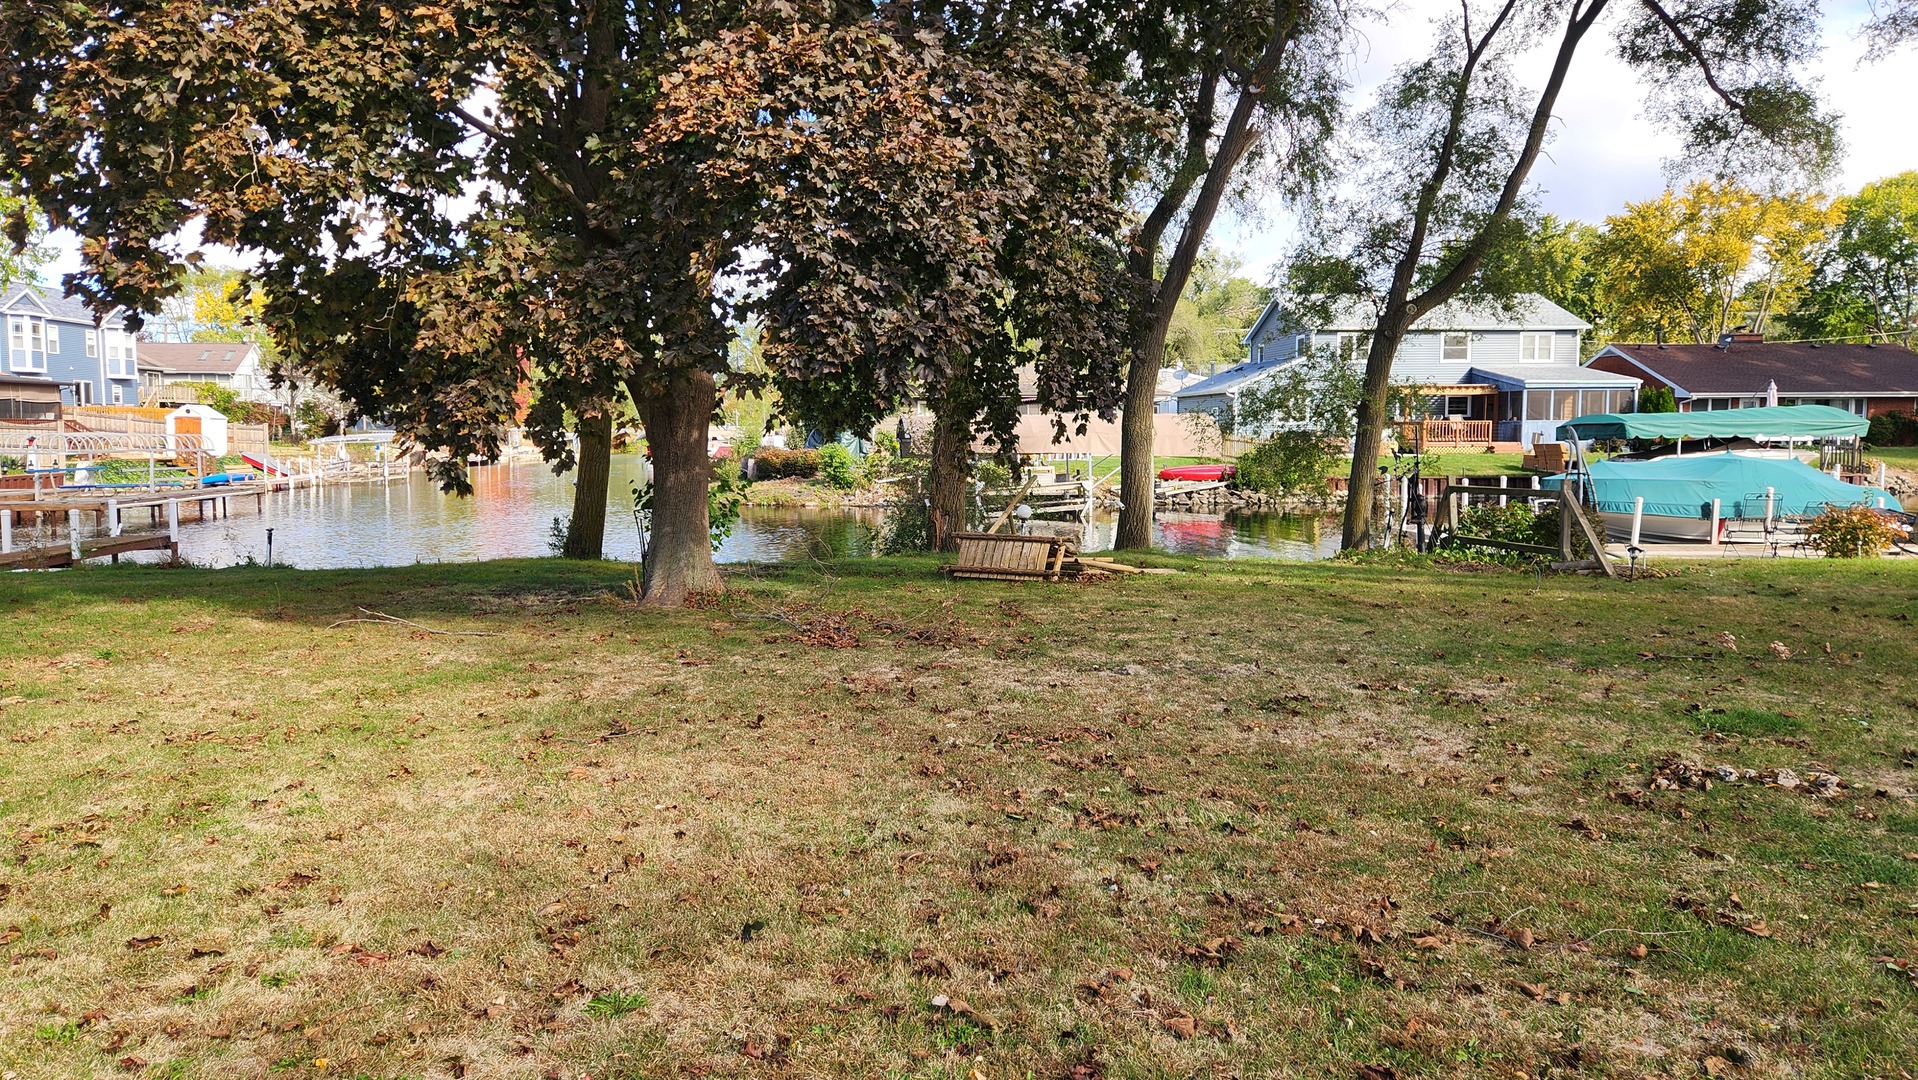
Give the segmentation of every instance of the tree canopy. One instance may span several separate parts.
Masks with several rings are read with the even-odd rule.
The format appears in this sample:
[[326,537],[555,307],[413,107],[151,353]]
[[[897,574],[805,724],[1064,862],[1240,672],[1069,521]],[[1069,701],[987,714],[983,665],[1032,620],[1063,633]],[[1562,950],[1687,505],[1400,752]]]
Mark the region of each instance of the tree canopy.
[[1736,328],[1766,333],[1775,318],[1798,304],[1812,275],[1814,260],[1837,216],[1829,200],[1814,194],[1766,195],[1731,181],[1696,182],[1685,189],[1627,205],[1623,212],[1608,218],[1591,255],[1605,269],[1598,300],[1609,316],[1609,331],[1623,340],[1712,342]]
[[1864,186],[1856,195],[1833,203],[1839,219],[1819,253],[1800,305],[1785,319],[1797,336],[1898,341],[1909,347],[1918,339],[1918,171],[1908,171]]

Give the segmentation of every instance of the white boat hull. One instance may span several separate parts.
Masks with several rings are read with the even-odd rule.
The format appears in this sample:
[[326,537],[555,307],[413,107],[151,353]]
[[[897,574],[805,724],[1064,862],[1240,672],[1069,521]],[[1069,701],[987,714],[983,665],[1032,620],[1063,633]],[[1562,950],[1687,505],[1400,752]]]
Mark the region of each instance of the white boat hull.
[[[1712,541],[1710,520],[1705,518],[1644,514],[1641,519],[1640,540],[1674,542],[1707,543]],[[1633,516],[1628,513],[1616,513],[1600,511],[1599,515],[1605,526],[1610,540],[1629,543],[1632,537]],[[1719,523],[1720,541],[1729,526],[1722,518]]]

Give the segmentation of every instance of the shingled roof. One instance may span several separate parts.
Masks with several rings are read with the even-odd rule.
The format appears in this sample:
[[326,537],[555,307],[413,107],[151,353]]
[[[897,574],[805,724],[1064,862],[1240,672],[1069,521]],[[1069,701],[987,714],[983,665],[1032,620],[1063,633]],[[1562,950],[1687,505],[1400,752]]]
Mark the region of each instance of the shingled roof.
[[1686,395],[1761,395],[1774,380],[1782,397],[1833,397],[1886,395],[1918,395],[1918,353],[1894,344],[1808,344],[1736,340],[1719,344],[1612,344],[1592,359],[1614,354]]
[[138,347],[139,368],[167,374],[234,374],[254,347],[251,343],[241,342],[141,342]]

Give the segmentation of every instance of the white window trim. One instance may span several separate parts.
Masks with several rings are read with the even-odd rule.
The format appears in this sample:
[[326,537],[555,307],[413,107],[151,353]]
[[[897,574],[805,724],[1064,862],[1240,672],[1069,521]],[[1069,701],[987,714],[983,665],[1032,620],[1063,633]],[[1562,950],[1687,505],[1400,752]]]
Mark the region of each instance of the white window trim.
[[93,329],[89,329],[84,332],[85,340],[85,355],[89,358],[95,358],[100,356],[99,332]]
[[[8,319],[6,344],[10,370],[17,372],[45,373],[47,369],[47,354],[44,348],[45,340],[45,320],[32,316],[10,315]],[[36,329],[41,348],[35,350]]]
[[[1520,332],[1520,362],[1537,363],[1551,362],[1555,360],[1556,344],[1556,334],[1551,332],[1524,331]],[[1527,355],[1528,351],[1537,352],[1542,344],[1543,356]]]
[[124,404],[124,390],[119,384],[113,384],[110,388],[110,398],[113,405],[120,405]]
[[[1471,332],[1441,331],[1440,336],[1440,360],[1445,363],[1469,363],[1471,359]],[[1454,358],[1448,355],[1449,338],[1464,338],[1465,353],[1464,357]]]

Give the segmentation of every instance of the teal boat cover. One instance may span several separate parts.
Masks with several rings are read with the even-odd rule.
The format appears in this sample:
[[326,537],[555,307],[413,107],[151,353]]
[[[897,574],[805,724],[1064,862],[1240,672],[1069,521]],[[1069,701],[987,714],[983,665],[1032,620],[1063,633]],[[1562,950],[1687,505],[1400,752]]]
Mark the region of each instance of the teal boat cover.
[[[1644,514],[1692,518],[1709,517],[1708,504],[1719,499],[1722,519],[1758,519],[1766,517],[1766,490],[1774,490],[1774,515],[1815,515],[1829,506],[1869,505],[1902,511],[1899,501],[1879,488],[1848,484],[1795,459],[1766,458],[1728,452],[1666,457],[1642,461],[1596,461],[1589,466],[1597,509],[1606,512],[1632,514],[1635,498],[1644,497]],[[1555,489],[1562,476],[1544,482]]]
[[1863,435],[1868,429],[1869,421],[1844,409],[1820,405],[1797,405],[1676,413],[1591,414],[1572,419],[1558,426],[1557,435],[1560,440],[1621,439],[1749,439],[1834,438]]

